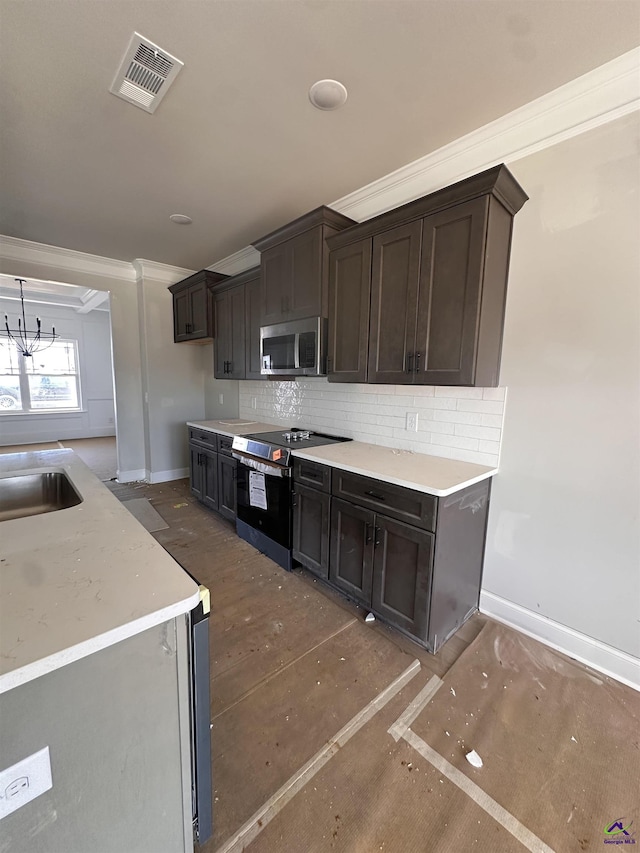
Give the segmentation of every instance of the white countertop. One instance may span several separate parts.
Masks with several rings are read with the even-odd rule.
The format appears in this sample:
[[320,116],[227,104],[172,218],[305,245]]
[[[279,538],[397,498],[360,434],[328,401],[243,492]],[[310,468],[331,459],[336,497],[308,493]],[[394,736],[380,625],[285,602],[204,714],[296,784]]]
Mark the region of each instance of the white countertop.
[[196,422],[188,422],[187,426],[198,428],[207,431],[213,432],[231,437],[255,434],[253,433],[270,432],[280,429],[285,430],[286,428],[278,425],[256,422],[251,422],[246,419],[234,418],[227,419],[202,421]]
[[191,610],[199,603],[198,586],[71,450],[50,450],[0,455],[0,490],[3,476],[46,470],[64,470],[84,501],[77,506],[30,517],[0,521],[0,694],[10,689]]
[[354,441],[295,451],[291,453],[296,457],[318,462],[340,469],[437,496],[443,497],[495,475],[499,469],[451,459]]

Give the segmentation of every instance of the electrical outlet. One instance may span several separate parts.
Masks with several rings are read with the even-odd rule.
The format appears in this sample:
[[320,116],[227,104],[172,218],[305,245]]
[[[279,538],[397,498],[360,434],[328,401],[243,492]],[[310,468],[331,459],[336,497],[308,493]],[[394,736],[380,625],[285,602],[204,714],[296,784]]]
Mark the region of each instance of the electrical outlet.
[[48,746],[0,772],[0,819],[11,813],[53,787],[52,780],[49,748]]
[[418,428],[418,412],[407,412],[406,417],[406,430],[409,431],[417,432]]
[[252,409],[254,409],[254,411],[257,407],[257,399],[256,397],[252,397]]
[[224,402],[224,397],[223,393],[220,393],[219,396],[219,403],[221,406]]

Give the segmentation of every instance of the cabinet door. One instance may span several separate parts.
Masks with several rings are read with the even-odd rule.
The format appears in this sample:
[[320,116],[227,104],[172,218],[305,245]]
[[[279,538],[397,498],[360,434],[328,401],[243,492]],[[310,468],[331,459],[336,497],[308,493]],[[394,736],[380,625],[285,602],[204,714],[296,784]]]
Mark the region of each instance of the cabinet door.
[[485,197],[461,204],[428,217],[424,220],[416,351],[416,383],[438,385],[474,385],[474,376],[484,260],[486,224],[489,199]]
[[173,294],[174,330],[174,341],[177,342],[188,340],[189,336],[190,322],[190,303],[188,290]]
[[195,339],[209,336],[210,294],[205,281],[190,287],[187,291],[189,301],[190,321],[189,338]]
[[230,328],[229,333],[230,339],[227,378],[234,379],[245,379],[245,290],[244,285],[228,290]]
[[263,252],[261,258],[261,302],[262,324],[267,325],[282,322],[287,319],[287,315],[285,306],[291,280],[291,255],[285,242]]
[[262,323],[260,293],[260,278],[258,277],[254,280],[246,283],[245,288],[245,375],[246,379],[260,379],[265,380],[266,376],[262,375],[260,371],[261,364],[260,359],[260,327]]
[[397,227],[373,238],[371,312],[368,369],[368,382],[408,384],[414,382],[416,323],[422,222],[416,221]]
[[392,624],[414,635],[424,642],[427,638],[428,616],[434,536],[430,533],[376,514],[375,523],[375,547],[372,600],[372,610]]
[[202,492],[201,501],[210,508],[216,510],[218,509],[218,469],[217,462],[218,454],[207,450],[202,449],[200,454],[202,473]]
[[236,517],[237,495],[236,470],[237,466],[237,461],[232,457],[219,453],[217,458],[218,472],[218,511],[222,516],[230,521],[235,521]]
[[200,464],[202,449],[195,445],[189,444],[190,458],[190,484],[191,492],[195,495],[198,500],[202,500],[202,469]]
[[228,365],[231,358],[231,302],[228,291],[215,294],[214,300],[215,320],[214,361],[214,375],[216,379],[228,379]]
[[330,509],[331,495],[296,483],[293,493],[293,557],[317,575],[327,579],[329,572]]
[[362,604],[369,606],[371,601],[374,543],[374,513],[334,498],[331,507],[331,533],[329,579],[337,587]]
[[329,307],[328,382],[366,382],[369,333],[372,239],[366,239],[331,252],[329,260]]
[[288,249],[290,253],[289,270],[289,278],[285,295],[285,305],[286,319],[293,320],[322,315],[322,263],[323,233],[319,226],[288,240]]

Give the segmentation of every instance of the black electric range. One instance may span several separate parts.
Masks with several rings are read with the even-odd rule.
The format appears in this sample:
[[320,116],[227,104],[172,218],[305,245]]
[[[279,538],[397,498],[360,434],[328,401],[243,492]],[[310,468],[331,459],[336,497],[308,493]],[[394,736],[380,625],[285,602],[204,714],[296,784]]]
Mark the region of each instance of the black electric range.
[[236,528],[238,535],[287,570],[292,569],[292,536],[291,455],[293,450],[300,450],[352,440],[347,438],[319,433],[297,427],[280,431],[233,437],[232,453],[238,461],[237,474],[237,511]]

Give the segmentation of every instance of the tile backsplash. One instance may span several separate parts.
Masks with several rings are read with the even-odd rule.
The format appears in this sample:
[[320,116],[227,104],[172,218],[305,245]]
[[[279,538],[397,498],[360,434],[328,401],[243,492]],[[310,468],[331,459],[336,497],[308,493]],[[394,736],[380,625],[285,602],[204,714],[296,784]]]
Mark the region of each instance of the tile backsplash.
[[[241,418],[273,423],[285,426],[301,426],[370,443],[492,466],[498,466],[506,395],[506,388],[475,388],[329,383],[324,377],[292,381],[244,381],[240,383],[239,414]],[[417,413],[417,431],[406,429],[408,413]]]

